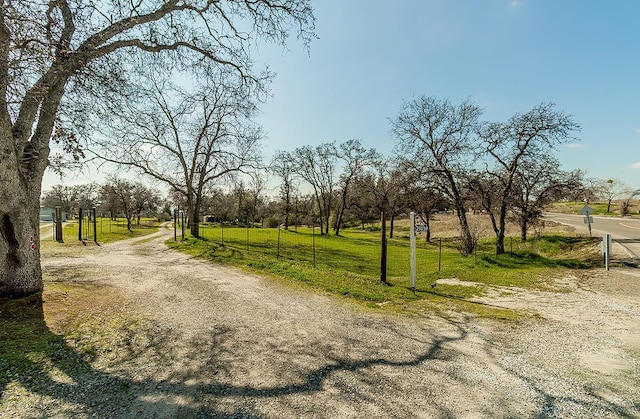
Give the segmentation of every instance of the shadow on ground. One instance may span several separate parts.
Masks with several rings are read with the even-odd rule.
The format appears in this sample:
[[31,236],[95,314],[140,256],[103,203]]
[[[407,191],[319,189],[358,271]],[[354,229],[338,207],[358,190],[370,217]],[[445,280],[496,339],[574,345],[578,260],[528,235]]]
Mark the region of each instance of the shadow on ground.
[[[28,412],[16,412],[38,417],[57,416],[140,417],[231,417],[254,418],[266,417],[260,406],[272,400],[294,395],[311,395],[327,390],[327,382],[337,374],[360,372],[378,366],[402,369],[416,367],[435,361],[455,362],[457,354],[445,345],[467,339],[467,322],[451,322],[457,331],[449,336],[419,342],[425,350],[401,361],[381,357],[350,359],[327,356],[321,365],[305,372],[301,379],[270,386],[228,385],[215,377],[231,374],[224,362],[233,350],[227,341],[232,332],[224,328],[213,329],[211,335],[189,343],[190,350],[186,355],[187,360],[205,360],[194,370],[163,350],[175,343],[175,336],[166,330],[145,335],[142,343],[134,344],[135,336],[125,339],[126,345],[112,349],[120,352],[119,365],[106,372],[92,366],[92,356],[73,347],[61,336],[51,331],[45,321],[41,295],[17,299],[0,299],[0,416],[13,416],[11,398],[35,398]],[[517,371],[506,372],[531,386],[541,402],[536,417],[547,417],[555,412],[556,404],[564,400],[545,391],[539,383]],[[569,402],[609,410],[622,417],[633,417],[632,412],[594,395],[591,401],[573,399]],[[142,369],[146,362],[173,367],[175,372],[160,379],[151,379],[143,373],[134,374],[126,364]],[[440,401],[434,399],[431,406],[442,417],[455,417],[459,412],[451,411]],[[360,400],[376,404],[375,395],[360,395]],[[341,393],[356,391],[345,383],[343,388],[335,388]],[[315,411],[314,416],[329,416],[329,411]],[[462,386],[467,385],[460,377],[452,376]],[[406,338],[401,330],[391,330],[400,337]],[[485,412],[488,417],[497,412]]]

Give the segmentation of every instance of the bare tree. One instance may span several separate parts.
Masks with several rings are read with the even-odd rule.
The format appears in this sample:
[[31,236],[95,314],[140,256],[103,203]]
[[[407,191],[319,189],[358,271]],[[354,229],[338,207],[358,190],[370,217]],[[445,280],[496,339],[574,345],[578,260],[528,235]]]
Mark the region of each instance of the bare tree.
[[631,202],[636,196],[640,195],[640,190],[632,190],[628,188],[622,192],[624,198],[621,202],[620,207],[620,213],[622,217],[629,215],[631,207]]
[[120,210],[127,220],[127,229],[132,233],[131,224],[134,219],[140,217],[142,213],[148,210],[157,211],[160,201],[158,194],[151,189],[137,182],[133,182],[113,176],[102,187],[102,193],[104,201],[111,201],[118,206]]
[[294,202],[297,191],[297,180],[295,168],[295,163],[293,155],[289,152],[283,151],[279,151],[273,156],[269,171],[282,180],[278,189],[279,196],[283,207],[285,229],[288,229],[290,224],[290,216],[294,208]]
[[609,179],[598,182],[596,187],[598,195],[602,198],[606,200],[607,204],[607,212],[611,212],[611,206],[613,201],[625,195],[625,191],[629,190],[628,186],[621,181],[617,179]]
[[56,206],[60,206],[62,210],[70,214],[72,213],[75,208],[76,202],[76,190],[72,187],[59,184],[53,186],[50,190],[43,192],[42,204],[50,208],[55,208]]
[[96,207],[99,203],[99,198],[100,186],[96,183],[89,183],[87,184],[75,185],[71,186],[55,185],[51,190],[47,191],[43,194],[43,204],[50,207],[61,206],[62,210],[66,211],[70,214],[77,214],[78,207],[87,209]]
[[373,172],[368,171],[355,177],[352,181],[351,193],[349,195],[349,212],[353,214],[359,221],[362,229],[364,230],[366,223],[372,223],[379,220],[380,213],[376,204],[373,196],[370,191],[375,188],[376,178]]
[[[0,16],[0,121],[0,294],[19,295],[40,291],[43,287],[39,245],[39,203],[43,174],[49,162],[51,139],[60,141],[68,152],[76,152],[82,118],[69,114],[72,108],[81,114],[83,110],[73,106],[76,98],[91,97],[95,100],[112,100],[122,81],[136,74],[129,71],[149,56],[153,61],[146,63],[160,71],[178,70],[192,73],[195,78],[206,77],[212,68],[220,65],[232,68],[249,84],[263,82],[263,75],[253,69],[250,51],[263,40],[284,44],[290,30],[295,27],[306,44],[313,36],[314,20],[309,0],[226,0],[202,2],[174,0],[124,3],[119,1],[75,2],[60,0],[45,2],[17,0],[1,3]],[[65,119],[75,120],[78,124],[64,124]],[[31,246],[30,236],[35,239],[35,247]]]
[[561,170],[559,162],[553,156],[540,156],[536,159],[528,159],[521,163],[513,188],[512,197],[512,206],[509,218],[520,226],[521,240],[526,241],[529,227],[536,225],[542,217],[545,207],[551,203],[565,198],[576,191],[583,188],[581,172],[577,171],[567,173]]
[[399,184],[401,193],[400,197],[402,201],[401,207],[405,208],[416,213],[420,220],[425,224],[426,228],[425,238],[427,242],[431,242],[431,219],[432,213],[436,210],[448,207],[449,202],[439,188],[437,182],[427,173],[420,172],[420,167],[416,166],[415,162],[405,160],[400,163],[398,171],[401,177]]
[[258,221],[263,225],[264,219],[264,213],[263,209],[265,204],[265,189],[268,182],[267,173],[263,170],[257,170],[249,174],[250,178],[247,190],[249,197],[249,217],[253,222]]
[[462,241],[462,252],[471,255],[475,246],[466,215],[467,209],[465,201],[464,191],[461,186],[465,183],[465,176],[469,168],[473,166],[475,136],[481,111],[479,107],[467,100],[456,106],[445,100],[439,100],[433,97],[420,96],[404,104],[397,117],[391,121],[392,130],[399,143],[399,150],[403,156],[423,166],[423,170],[438,178],[443,190],[454,206],[460,224]]
[[496,254],[503,254],[507,212],[513,202],[512,194],[514,185],[519,175],[528,176],[527,171],[518,171],[526,161],[545,159],[558,145],[573,139],[572,133],[580,128],[570,116],[561,111],[555,111],[553,103],[543,103],[524,114],[516,114],[505,123],[492,123],[485,126],[480,135],[484,145],[482,152],[486,153],[488,160],[485,172],[485,184],[491,184],[491,193],[494,200],[491,204],[485,206],[491,217],[494,231],[496,235]]
[[352,139],[338,145],[336,150],[338,159],[342,160],[344,164],[343,172],[340,176],[340,205],[335,223],[335,235],[339,235],[345,212],[349,207],[349,196],[351,183],[366,167],[371,165],[375,160],[380,159],[379,154],[373,149],[367,149],[363,147],[360,140]]
[[216,84],[202,89],[197,93],[187,92],[164,83],[154,83],[150,89],[138,93],[138,100],[131,102],[121,109],[109,109],[110,115],[103,116],[108,123],[108,136],[94,141],[92,150],[100,159],[131,167],[166,184],[186,198],[189,225],[192,236],[198,237],[202,202],[206,187],[212,182],[256,167],[260,159],[258,144],[262,137],[262,131],[251,120],[257,109],[255,103],[239,81],[223,70],[217,72]]
[[336,151],[334,143],[325,143],[316,147],[306,146],[294,149],[293,155],[295,160],[295,170],[299,176],[312,186],[319,214],[321,231],[321,234],[328,234],[329,230],[331,211],[334,201],[336,158]]

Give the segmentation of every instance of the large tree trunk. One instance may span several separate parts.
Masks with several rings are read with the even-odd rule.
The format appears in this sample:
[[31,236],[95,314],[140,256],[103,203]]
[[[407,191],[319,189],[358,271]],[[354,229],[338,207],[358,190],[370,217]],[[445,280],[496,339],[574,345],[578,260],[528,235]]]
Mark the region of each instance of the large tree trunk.
[[344,214],[345,210],[345,206],[343,205],[339,211],[335,226],[335,235],[338,236],[340,235],[340,232],[342,221]]
[[347,185],[345,185],[342,192],[341,197],[341,206],[337,217],[335,231],[335,235],[339,237],[340,233],[341,226],[345,211],[347,207]]
[[520,224],[521,230],[521,240],[522,242],[526,242],[527,241],[527,237],[528,223],[526,217],[522,217]]
[[191,210],[191,204],[190,207],[189,213],[190,225],[190,232],[193,237],[200,238],[199,232],[200,216],[199,218],[200,209],[200,205],[199,200],[196,199],[196,203]]
[[426,230],[425,239],[426,237],[426,242],[431,242],[430,220],[430,211],[427,211],[425,214],[425,220]]
[[464,207],[460,204],[456,204],[456,210],[461,230],[462,248],[465,255],[469,255],[473,253],[475,245],[468,222],[466,215],[466,211]]
[[26,160],[23,156],[17,157],[19,148],[12,145],[11,130],[2,130],[1,135],[6,137],[0,140],[0,295],[19,296],[41,291],[43,287],[40,258],[39,204],[42,178],[46,165],[47,153],[42,151],[36,159]]
[[506,210],[503,206],[499,215],[499,226],[496,232],[496,255],[501,255],[505,253],[504,244],[506,224]]

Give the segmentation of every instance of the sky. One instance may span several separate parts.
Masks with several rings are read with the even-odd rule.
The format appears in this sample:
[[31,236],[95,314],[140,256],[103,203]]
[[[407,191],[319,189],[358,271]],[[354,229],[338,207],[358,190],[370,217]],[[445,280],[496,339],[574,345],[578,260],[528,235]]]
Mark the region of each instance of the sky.
[[[277,75],[271,87],[272,96],[262,107],[258,121],[267,133],[264,152],[267,158],[277,150],[292,150],[298,146],[360,139],[364,145],[390,155],[395,143],[389,120],[397,115],[404,101],[423,95],[446,99],[457,104],[467,98],[484,109],[483,120],[503,122],[516,113],[524,113],[542,102],[555,102],[556,108],[571,115],[582,128],[576,135],[578,140],[559,149],[557,155],[565,170],[584,169],[589,177],[620,180],[634,188],[640,187],[640,0],[592,1],[572,0],[317,0],[312,3],[315,10],[317,37],[308,50],[292,36],[286,51],[280,46],[262,45],[253,52],[257,67],[268,65]],[[48,174],[44,186],[59,182],[59,178]]]
[[590,177],[620,180],[635,188],[640,187],[640,1],[502,0],[320,0],[314,2],[318,38],[307,53],[300,43],[290,42],[288,53],[274,47],[261,49],[255,59],[269,65],[278,75],[272,86],[273,97],[263,107],[259,121],[268,133],[267,154],[278,149],[289,150],[302,145],[356,139],[385,153],[390,153],[394,145],[389,120],[397,115],[404,101],[424,94],[457,103],[469,99],[484,109],[483,120],[505,121],[514,114],[526,112],[542,102],[555,102],[556,108],[571,115],[582,128],[576,135],[579,140],[561,148],[557,154],[565,170],[584,169]]

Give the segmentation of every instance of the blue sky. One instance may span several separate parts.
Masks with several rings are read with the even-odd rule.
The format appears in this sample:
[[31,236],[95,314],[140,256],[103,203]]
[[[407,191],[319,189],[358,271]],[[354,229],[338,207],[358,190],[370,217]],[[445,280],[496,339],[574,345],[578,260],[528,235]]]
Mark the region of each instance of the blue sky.
[[[483,108],[485,120],[502,121],[517,113],[526,112],[539,103],[551,101],[574,118],[582,127],[577,144],[559,149],[558,156],[565,170],[585,169],[590,177],[619,179],[635,188],[640,188],[640,0],[589,1],[571,0],[314,0],[318,39],[313,41],[309,52],[292,36],[288,52],[277,46],[261,45],[253,53],[259,67],[267,65],[278,74],[272,86],[273,97],[264,105],[258,121],[269,134],[264,146],[267,158],[277,150],[290,150],[306,144],[361,139],[365,145],[390,155],[394,143],[388,119],[396,116],[404,100],[421,95],[436,96],[457,103],[468,98]],[[80,183],[104,178],[104,173],[65,179],[65,183]],[[45,189],[61,180],[49,172],[45,178]]]
[[636,189],[640,187],[640,1],[474,0],[318,0],[314,2],[318,39],[313,42],[309,53],[298,43],[291,41],[287,53],[276,47],[261,47],[254,57],[279,74],[272,86],[273,97],[263,107],[259,121],[268,133],[265,153],[269,155],[278,149],[289,150],[302,145],[359,138],[368,146],[389,154],[394,144],[388,119],[398,114],[403,101],[422,94],[448,99],[456,103],[468,98],[483,108],[485,120],[502,121],[517,113],[526,112],[539,103],[551,101],[574,118],[582,127],[578,143],[559,149],[558,156],[565,170],[586,169],[589,176],[603,179],[618,178]]

